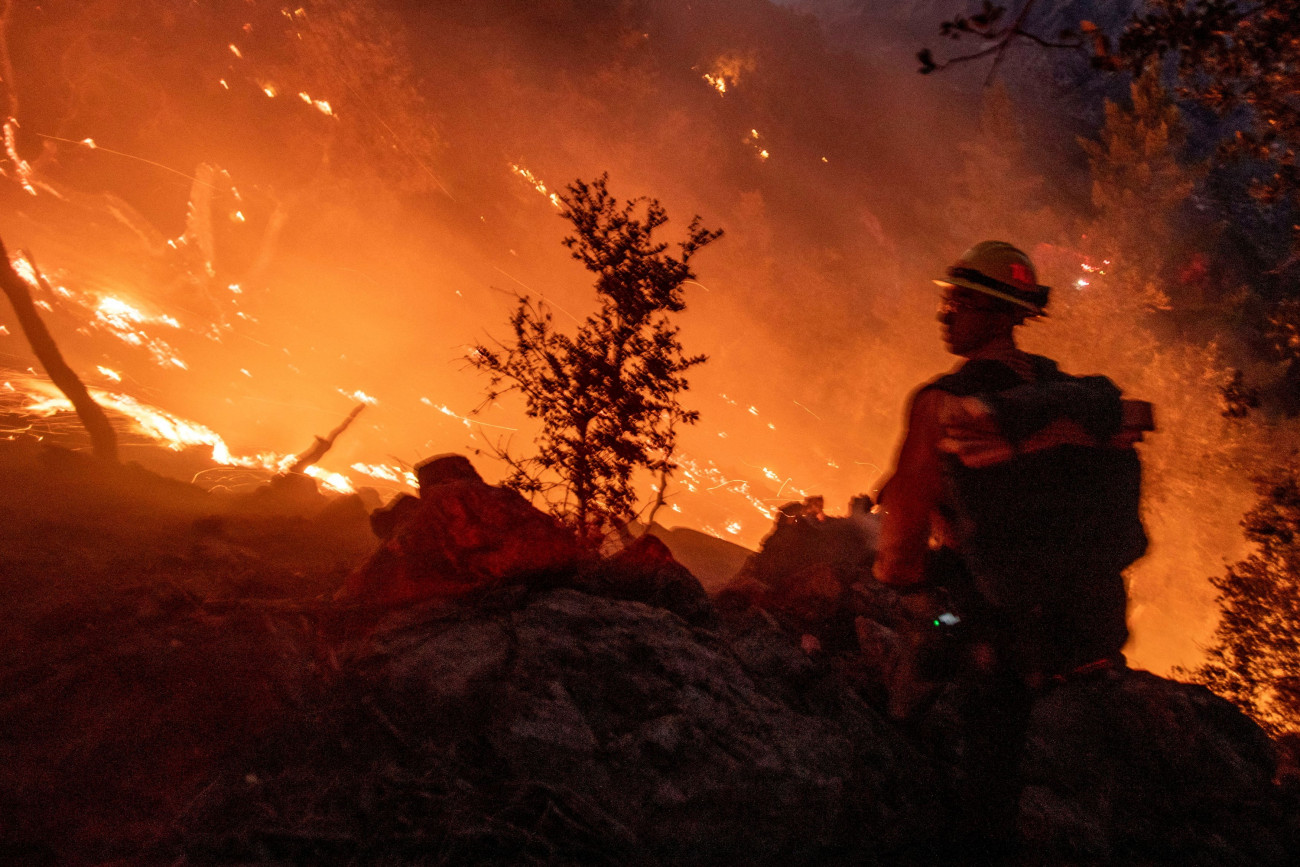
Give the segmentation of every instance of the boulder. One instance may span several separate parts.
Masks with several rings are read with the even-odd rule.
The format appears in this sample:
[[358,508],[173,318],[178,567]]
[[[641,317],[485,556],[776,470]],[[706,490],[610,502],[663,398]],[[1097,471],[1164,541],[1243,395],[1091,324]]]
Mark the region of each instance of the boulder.
[[447,455],[429,460],[417,467],[421,496],[397,502],[374,526],[388,535],[371,557],[351,574],[336,598],[347,601],[387,604],[425,599],[452,599],[513,584],[526,584],[571,571],[579,561],[579,546],[573,534],[536,509],[515,491],[487,485],[463,456]]
[[374,535],[381,540],[388,540],[403,521],[417,511],[420,503],[419,498],[405,493],[400,493],[386,505],[372,511],[369,518],[371,529]]
[[1029,846],[1050,861],[1070,860],[1098,863],[1283,864],[1295,855],[1294,842],[1281,833],[1288,811],[1272,783],[1275,767],[1274,751],[1265,733],[1229,703],[1201,686],[1170,681],[1143,671],[1118,670],[1054,687],[1035,704],[1024,771],[1028,784],[1021,801],[1021,831]]
[[608,598],[635,601],[673,612],[688,622],[698,625],[708,625],[714,622],[713,607],[703,587],[693,574],[676,560],[666,544],[656,536],[646,534],[639,537],[617,554],[582,572],[572,586],[583,591]]
[[[729,641],[664,609],[564,588],[530,594],[509,608],[413,606],[389,611],[368,633],[336,648],[341,671],[330,698],[297,729],[274,739],[290,748],[222,777],[182,821],[178,843],[193,863],[260,861],[270,853],[284,863],[628,864],[663,865],[834,863],[885,863],[924,851],[940,813],[927,763],[906,740],[826,670],[817,671],[771,627],[753,626],[755,649],[737,654]],[[792,676],[783,659],[802,666]]]

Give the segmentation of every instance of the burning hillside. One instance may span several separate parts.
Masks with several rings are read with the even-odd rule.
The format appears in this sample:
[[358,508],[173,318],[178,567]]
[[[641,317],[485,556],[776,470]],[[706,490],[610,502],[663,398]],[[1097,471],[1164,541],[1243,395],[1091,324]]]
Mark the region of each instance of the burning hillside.
[[[0,229],[62,349],[125,434],[128,459],[157,443],[186,457],[152,464],[224,486],[275,472],[360,403],[367,407],[319,465],[319,478],[337,490],[411,491],[413,466],[429,454],[529,443],[535,432],[511,400],[483,406],[484,382],[464,360],[469,347],[504,329],[515,292],[548,300],[562,325],[591,309],[590,281],[563,250],[554,197],[573,179],[608,172],[618,194],[661,198],[672,215],[701,214],[728,235],[702,257],[682,324],[683,344],[710,357],[692,376],[687,400],[702,422],[683,434],[663,520],[755,547],[781,503],[820,493],[833,505],[874,487],[889,464],[907,391],[948,364],[934,335],[928,276],[976,236],[1014,234],[1048,261],[1067,329],[1043,335],[1079,373],[1100,368],[1174,419],[1207,417],[1192,441],[1152,440],[1154,553],[1135,578],[1135,660],[1155,668],[1194,661],[1215,615],[1204,579],[1240,544],[1235,528],[1250,486],[1220,468],[1241,458],[1212,427],[1218,394],[1203,357],[1164,347],[1151,330],[1116,328],[1106,298],[1079,295],[1098,263],[1065,218],[1079,209],[1080,174],[1043,186],[1033,159],[1009,165],[1000,143],[1025,132],[1012,107],[931,86],[905,65],[831,49],[813,20],[762,0],[542,5],[496,2],[131,3],[8,3],[2,25],[6,115]],[[0,396],[5,431],[76,444],[70,416],[32,359],[12,318],[0,312]]]

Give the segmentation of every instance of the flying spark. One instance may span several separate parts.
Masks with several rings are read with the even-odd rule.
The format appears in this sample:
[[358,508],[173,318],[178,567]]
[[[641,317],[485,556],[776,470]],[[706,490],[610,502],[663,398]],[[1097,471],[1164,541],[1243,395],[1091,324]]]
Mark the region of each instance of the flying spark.
[[371,406],[378,404],[378,399],[360,390],[349,392],[342,389],[337,389],[338,393],[356,402]]

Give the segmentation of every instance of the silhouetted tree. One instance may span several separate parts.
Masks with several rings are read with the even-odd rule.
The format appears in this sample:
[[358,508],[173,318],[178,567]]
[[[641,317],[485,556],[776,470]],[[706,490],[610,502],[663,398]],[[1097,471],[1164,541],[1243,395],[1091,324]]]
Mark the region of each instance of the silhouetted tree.
[[1295,99],[1300,90],[1300,41],[1296,38],[1295,23],[1300,13],[1300,0],[1269,0],[1244,4],[1230,0],[1150,0],[1146,14],[1134,17],[1124,30],[1113,53],[1098,53],[1101,66],[1139,71],[1152,58],[1176,57],[1180,98],[1192,99],[1224,116],[1244,108],[1242,130],[1225,145],[1227,153],[1259,159],[1274,171],[1271,178],[1256,185],[1255,193],[1267,201],[1300,195],[1300,173],[1295,162],[1300,143],[1300,112]]
[[695,276],[689,264],[695,253],[722,235],[693,219],[675,257],[668,253],[668,244],[655,240],[655,233],[669,218],[657,200],[634,200],[621,204],[607,191],[607,175],[591,183],[575,180],[560,197],[564,216],[576,231],[563,242],[595,277],[598,309],[586,318],[572,336],[557,331],[549,307],[521,295],[511,321],[514,337],[493,347],[476,345],[469,358],[472,365],[491,374],[488,402],[507,392],[518,391],[524,399],[526,415],[541,421],[537,455],[520,458],[499,445],[496,450],[512,469],[505,483],[532,497],[540,495],[554,513],[571,523],[584,539],[594,544],[606,528],[622,529],[635,514],[634,472],[644,468],[660,476],[660,491],[672,469],[677,427],[696,422],[699,413],[682,408],[678,395],[689,387],[684,373],[705,360],[704,355],[685,355],[671,316],[684,310],[683,284]]
[[1300,478],[1294,469],[1284,469],[1259,482],[1260,501],[1241,522],[1248,540],[1259,546],[1253,554],[1229,567],[1225,575],[1213,579],[1222,613],[1206,663],[1194,671],[1194,676],[1219,694],[1235,702],[1275,734],[1300,733]]
[[1220,158],[1248,158],[1268,167],[1268,177],[1255,182],[1252,192],[1265,204],[1285,200],[1300,206],[1300,105],[1300,39],[1296,39],[1294,22],[1300,17],[1300,0],[1262,0],[1245,4],[1234,0],[1148,0],[1142,14],[1134,14],[1115,39],[1088,20],[1050,38],[1027,30],[1026,21],[1037,0],[1023,0],[1013,19],[1006,4],[983,1],[979,13],[957,16],[940,24],[940,34],[952,39],[972,38],[984,45],[977,50],[938,61],[928,47],[917,54],[922,74],[990,56],[994,58],[990,79],[1010,46],[1020,40],[1047,47],[1089,50],[1096,68],[1131,71],[1135,75],[1170,58],[1178,77],[1177,97],[1201,104],[1233,122],[1239,130],[1221,145]]

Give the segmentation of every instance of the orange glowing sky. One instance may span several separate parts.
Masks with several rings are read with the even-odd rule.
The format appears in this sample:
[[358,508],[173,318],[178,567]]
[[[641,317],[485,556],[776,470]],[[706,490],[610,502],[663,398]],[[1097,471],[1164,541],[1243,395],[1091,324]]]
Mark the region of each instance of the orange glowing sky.
[[[6,174],[31,186],[4,184],[0,231],[9,247],[28,249],[56,288],[44,311],[69,359],[91,385],[161,409],[218,437],[232,455],[279,460],[332,429],[360,399],[369,405],[321,465],[358,485],[376,483],[435,453],[472,450],[503,437],[525,450],[531,433],[516,404],[481,407],[485,383],[463,360],[469,344],[503,334],[516,291],[547,298],[562,324],[591,306],[590,276],[568,257],[553,195],[572,179],[608,174],[615,195],[658,197],[671,215],[668,240],[695,214],[727,235],[700,255],[681,330],[686,349],[709,354],[686,399],[703,419],[681,437],[682,465],[664,522],[701,529],[754,548],[770,527],[770,509],[806,494],[823,494],[832,513],[845,511],[850,496],[875,489],[891,460],[906,396],[917,384],[952,365],[939,344],[929,277],[978,236],[1005,234],[1008,213],[963,191],[963,141],[975,137],[987,94],[963,78],[937,83],[914,74],[905,49],[848,55],[828,47],[813,21],[760,0],[646,4],[640,12],[576,10],[563,4],[323,2],[292,9],[265,3],[194,4],[153,0],[104,5],[98,15],[62,3],[21,12],[10,27],[17,124]],[[1212,619],[1203,579],[1229,551],[1219,550],[1176,568],[1201,571],[1183,593],[1164,570],[1154,581],[1137,661],[1158,668],[1193,659]],[[0,359],[13,385],[32,362],[8,312],[0,310]],[[1033,206],[1068,212],[1087,185],[1076,178],[1043,188]],[[1082,263],[1063,254],[1044,276],[1073,284]],[[490,480],[501,471],[481,456],[475,461]],[[1012,237],[1027,248],[1061,239]],[[1192,610],[1197,628],[1175,633]],[[51,57],[73,72],[58,78]]]

